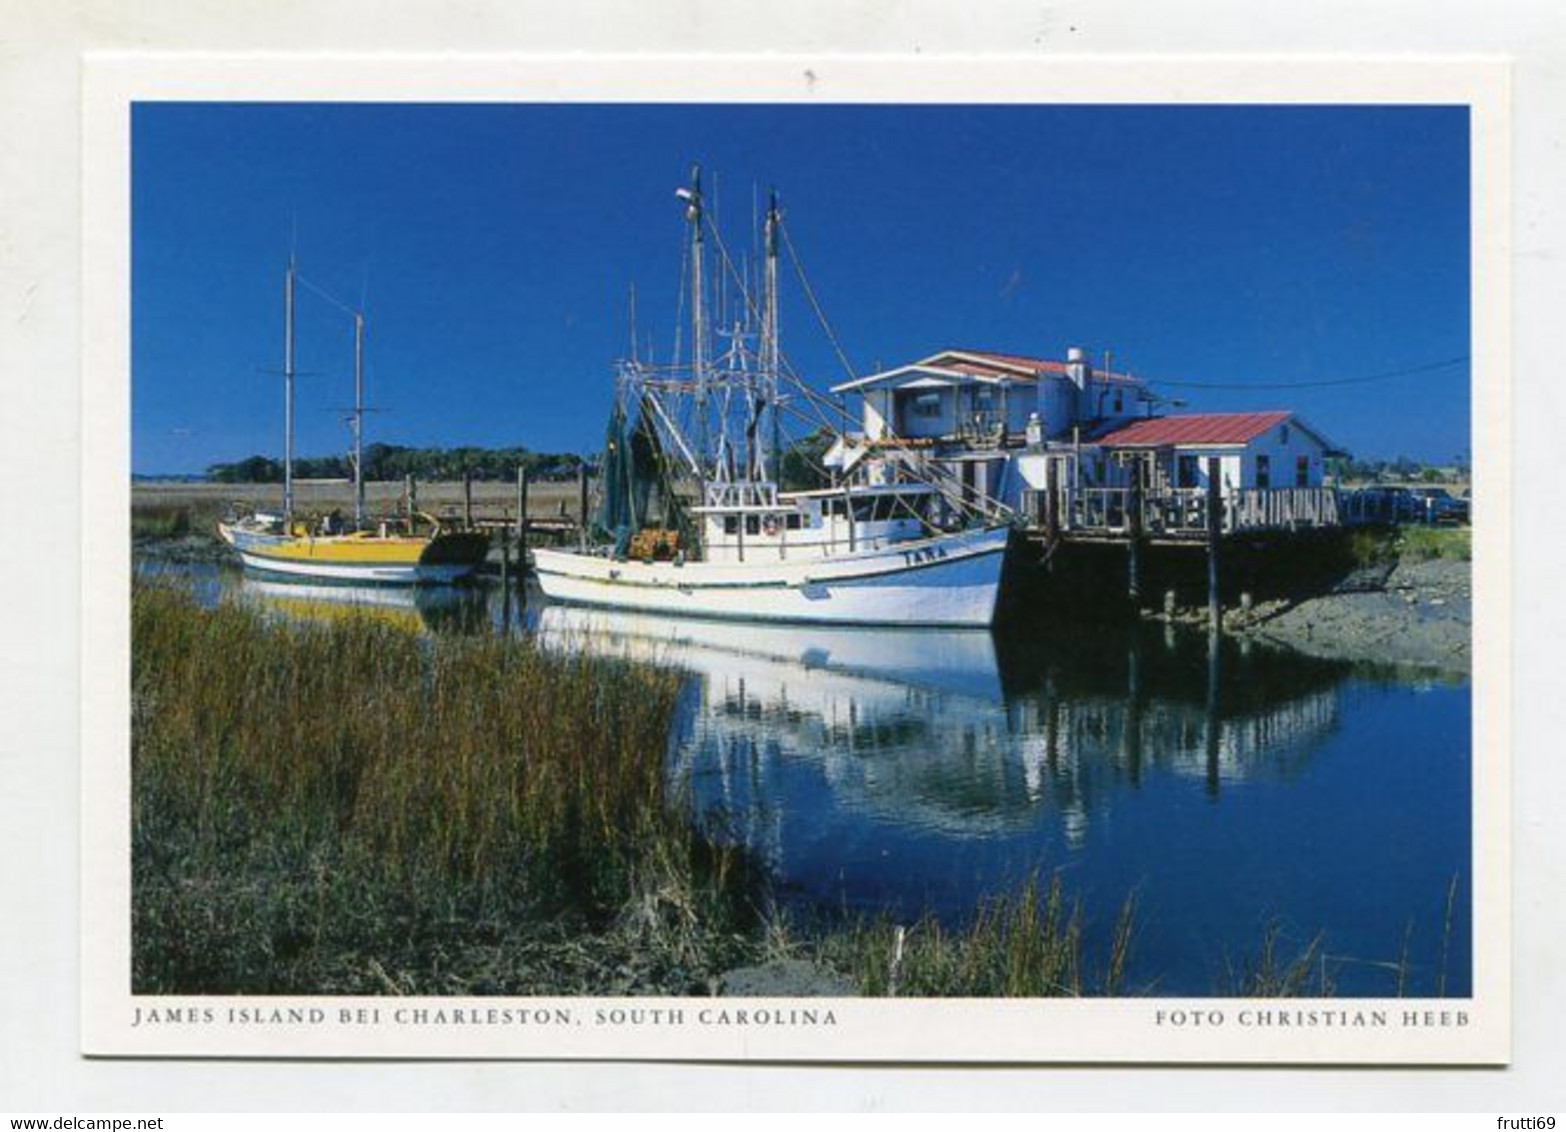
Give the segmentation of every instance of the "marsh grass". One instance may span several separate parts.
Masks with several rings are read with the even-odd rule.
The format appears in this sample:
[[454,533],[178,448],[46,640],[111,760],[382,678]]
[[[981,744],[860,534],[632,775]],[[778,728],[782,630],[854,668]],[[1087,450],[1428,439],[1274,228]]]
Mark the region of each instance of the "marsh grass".
[[1067,897],[1058,876],[1044,882],[1036,873],[1015,894],[982,901],[968,926],[952,930],[928,914],[908,928],[883,919],[857,923],[823,936],[817,946],[820,961],[847,972],[866,996],[1019,997],[1072,997],[1121,993],[1134,929],[1134,899],[1127,898],[1117,921],[1103,965],[1090,970],[1084,959],[1082,908]]
[[1470,561],[1472,554],[1472,530],[1466,527],[1407,526],[1399,529],[1397,543],[1398,554],[1405,560],[1424,561],[1439,559],[1458,561]]
[[184,537],[192,531],[192,512],[190,507],[177,505],[156,505],[152,506],[133,507],[131,515],[131,534],[134,539],[164,539]]
[[1356,566],[1370,566],[1435,560],[1470,561],[1472,549],[1472,532],[1470,527],[1434,526],[1407,524],[1394,528],[1353,529],[1347,538],[1347,553],[1349,561]]
[[544,654],[522,643],[489,637],[421,638],[363,617],[321,625],[281,623],[233,602],[207,611],[174,587],[143,582],[133,591],[133,741],[134,981],[139,992],[495,992],[578,986],[705,985],[750,928],[756,873],[737,851],[707,842],[687,823],[663,769],[680,678],[675,672],[584,655]]

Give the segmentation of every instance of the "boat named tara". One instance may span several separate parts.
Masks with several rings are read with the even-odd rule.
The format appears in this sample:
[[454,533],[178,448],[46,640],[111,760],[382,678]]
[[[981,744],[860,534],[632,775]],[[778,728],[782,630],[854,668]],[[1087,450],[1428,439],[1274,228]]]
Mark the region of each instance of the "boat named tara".
[[778,256],[782,222],[775,196],[767,208],[759,302],[712,229],[719,269],[726,271],[741,307],[722,356],[713,358],[706,308],[707,221],[697,172],[690,188],[679,190],[689,228],[689,277],[682,280],[692,313],[690,361],[660,366],[634,358],[621,364],[604,456],[597,546],[533,550],[533,567],[542,593],[555,600],[649,612],[769,621],[878,625],[983,627],[992,624],[1010,530],[1001,512],[948,485],[919,479],[908,470],[857,469],[818,451],[814,477],[824,485],[793,491],[781,489],[785,459],[807,463],[806,447],[782,444],[782,415],[791,412],[829,440],[833,430],[824,401],[784,367],[778,336]]

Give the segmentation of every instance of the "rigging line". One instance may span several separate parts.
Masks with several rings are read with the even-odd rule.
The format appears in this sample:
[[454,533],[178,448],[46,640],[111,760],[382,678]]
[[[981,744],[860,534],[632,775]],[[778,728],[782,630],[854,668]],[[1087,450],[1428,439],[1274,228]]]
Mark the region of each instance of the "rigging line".
[[1340,386],[1367,383],[1435,371],[1468,362],[1471,355],[1462,355],[1457,357],[1381,373],[1351,377],[1297,382],[1265,383],[1211,383],[1148,379],[1142,379],[1151,385],[1184,388],[1219,390],[1276,390]]
[[858,375],[843,349],[814,292],[805,274],[802,262],[793,244],[786,225],[780,215],[778,219],[778,228],[783,237],[783,242],[801,285],[803,291],[845,371],[851,380],[857,380]]
[[[820,406],[830,408],[842,421],[843,425],[834,425],[823,417],[823,425],[831,430],[840,432],[854,423],[847,411],[821,395],[807,384],[780,347],[777,352],[781,368],[805,397]],[[719,232],[708,218],[708,226],[723,266],[730,275],[736,275],[736,269]],[[816,308],[817,316],[843,363],[850,374],[854,372],[833,335],[830,326],[811,295],[811,301]],[[759,322],[760,315],[753,297],[740,280],[742,297]],[[809,291],[808,281],[804,279],[802,266],[791,250],[791,256],[805,289]],[[779,228],[783,233],[786,245],[789,237],[779,217]]]
[[353,316],[358,316],[362,313],[352,308],[300,273],[296,269],[295,274],[296,280],[319,297],[335,306],[344,313]]
[[[981,518],[1010,510],[986,492],[975,492],[980,498],[969,502],[960,481],[931,461],[921,461],[921,468],[941,495],[959,511]],[[778,360],[817,415],[821,426],[831,433],[843,435],[843,427],[834,425],[822,408],[829,408],[847,424],[852,426],[853,420],[844,408],[829,400],[806,384],[780,349]],[[780,216],[778,225],[802,286],[816,311],[817,317],[852,380],[857,377],[814,296],[803,270],[803,265],[793,247]],[[756,310],[755,300],[737,275],[733,260],[729,255],[721,233],[711,219],[703,214],[723,267],[739,284],[740,296],[752,311]],[[788,409],[803,419],[803,414],[790,404]]]

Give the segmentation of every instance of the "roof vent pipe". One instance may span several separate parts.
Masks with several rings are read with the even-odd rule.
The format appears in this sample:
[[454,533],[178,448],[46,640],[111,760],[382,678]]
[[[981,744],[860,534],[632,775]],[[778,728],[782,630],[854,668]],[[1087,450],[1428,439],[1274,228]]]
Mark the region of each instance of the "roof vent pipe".
[[1079,390],[1085,390],[1092,373],[1091,364],[1087,359],[1086,351],[1079,347],[1070,347],[1067,352],[1067,373],[1070,379]]

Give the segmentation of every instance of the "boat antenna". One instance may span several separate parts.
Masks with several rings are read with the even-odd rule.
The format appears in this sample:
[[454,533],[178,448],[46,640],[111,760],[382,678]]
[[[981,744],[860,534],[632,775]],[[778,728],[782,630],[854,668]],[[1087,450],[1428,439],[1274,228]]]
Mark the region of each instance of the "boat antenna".
[[638,363],[638,347],[636,317],[636,288],[633,280],[629,288],[629,330],[631,353],[631,360],[633,364]]
[[291,528],[294,508],[293,461],[294,433],[294,318],[296,263],[292,249],[285,277],[284,312],[285,316],[284,339],[285,432],[284,443],[284,492],[283,507],[286,526]]

